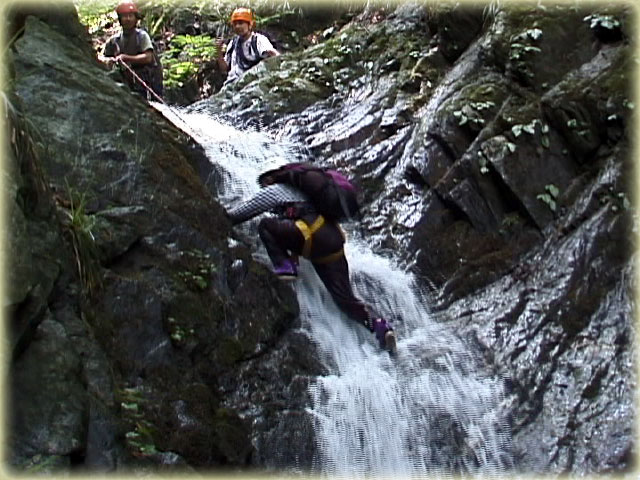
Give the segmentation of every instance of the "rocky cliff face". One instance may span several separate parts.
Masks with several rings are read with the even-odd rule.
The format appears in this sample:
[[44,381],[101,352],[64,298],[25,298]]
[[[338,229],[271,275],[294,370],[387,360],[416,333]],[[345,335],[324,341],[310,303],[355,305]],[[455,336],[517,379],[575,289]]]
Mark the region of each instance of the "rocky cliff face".
[[[630,469],[634,443],[633,216],[629,183],[633,173],[629,135],[634,107],[629,84],[633,73],[630,11],[603,5],[590,10],[542,5],[496,11],[490,8],[426,7],[406,4],[390,10],[372,8],[316,46],[263,62],[235,85],[192,108],[227,112],[234,122],[257,125],[306,144],[321,162],[337,165],[358,177],[365,195],[364,232],[380,252],[400,252],[396,258],[424,278],[438,319],[456,326],[512,388],[505,408],[511,411],[517,469],[530,472],[600,473]],[[25,30],[11,51],[16,96],[9,126],[12,150],[7,167],[9,289],[6,305],[10,313],[14,358],[11,368],[11,463],[22,470],[75,465],[110,468],[170,465],[243,467],[311,466],[314,434],[302,419],[308,378],[322,373],[308,339],[296,329],[295,295],[250,258],[251,250],[236,241],[211,193],[210,168],[200,149],[141,101],[113,83],[92,59],[78,29],[57,29],[56,11],[26,17]],[[301,448],[289,458],[268,446],[283,431]]]
[[366,232],[381,251],[396,251],[432,291],[433,311],[442,321],[453,322],[486,353],[488,361],[508,379],[513,391],[510,401],[518,462],[523,470],[592,473],[627,467],[631,460],[634,376],[633,358],[633,312],[632,217],[630,183],[633,172],[628,134],[634,109],[631,93],[630,18],[623,8],[590,10],[559,6],[508,8],[490,15],[489,8],[442,7],[435,11],[408,3],[384,18],[385,11],[371,10],[315,49],[274,61],[208,103],[213,110],[230,110],[249,123],[258,123],[308,145],[321,161],[338,165],[358,176],[367,195]]
[[[55,28],[58,15],[65,18],[76,13],[62,4],[36,16],[26,16],[23,33],[9,56],[15,73],[15,96],[8,97],[10,153],[6,167],[9,175],[5,191],[10,232],[7,254],[9,292],[5,303],[10,319],[14,360],[11,366],[11,465],[28,471],[73,466],[108,469],[184,466],[203,468],[222,466],[230,468],[269,463],[268,446],[258,452],[251,446],[256,437],[283,427],[306,401],[306,377],[322,372],[306,339],[296,331],[298,308],[293,291],[273,279],[268,269],[252,260],[250,250],[235,240],[222,210],[204,186],[212,170],[201,149],[145,103],[108,78],[92,56],[82,37],[71,37]],[[248,392],[230,404],[226,401],[239,391]],[[305,425],[295,425],[302,436]],[[259,427],[251,421],[260,416]]]

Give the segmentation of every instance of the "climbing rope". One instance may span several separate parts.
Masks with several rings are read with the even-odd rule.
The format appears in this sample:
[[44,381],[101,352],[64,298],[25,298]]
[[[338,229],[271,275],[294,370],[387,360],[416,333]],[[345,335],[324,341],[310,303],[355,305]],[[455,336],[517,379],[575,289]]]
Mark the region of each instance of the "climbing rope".
[[117,58],[116,60],[118,64],[124,67],[140,84],[158,100],[180,120],[184,124],[191,129],[188,122],[174,109],[170,105],[165,102],[163,98],[158,95],[150,86],[148,86],[136,72],[120,58]]
[[119,65],[124,67],[141,85],[157,99],[163,104],[168,106],[164,100],[150,87],[145,83],[139,75],[137,75],[135,71],[120,58],[119,57],[115,59]]

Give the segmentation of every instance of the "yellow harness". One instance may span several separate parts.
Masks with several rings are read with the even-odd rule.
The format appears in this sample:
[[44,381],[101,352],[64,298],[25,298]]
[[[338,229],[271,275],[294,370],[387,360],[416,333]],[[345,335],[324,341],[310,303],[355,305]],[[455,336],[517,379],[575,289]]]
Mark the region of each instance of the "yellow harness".
[[[308,259],[314,263],[324,264],[334,262],[344,255],[344,249],[342,248],[338,251],[323,257],[313,259],[309,259],[312,246],[312,242],[313,234],[319,230],[324,225],[325,221],[324,217],[319,214],[315,221],[310,226],[304,221],[300,219],[296,220],[295,224],[302,234],[304,238],[304,244],[302,252],[302,256]],[[340,230],[344,239],[344,233],[341,228]]]

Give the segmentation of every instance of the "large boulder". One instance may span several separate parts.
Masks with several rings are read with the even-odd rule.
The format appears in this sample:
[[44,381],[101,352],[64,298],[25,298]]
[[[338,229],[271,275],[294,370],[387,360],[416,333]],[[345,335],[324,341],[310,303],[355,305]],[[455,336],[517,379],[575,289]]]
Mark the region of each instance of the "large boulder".
[[[13,226],[10,240],[12,288],[6,301],[15,329],[10,402],[13,433],[8,457],[13,466],[30,471],[87,466],[110,470],[125,468],[209,468],[223,465],[230,468],[269,464],[274,432],[291,418],[294,424],[308,403],[304,384],[312,373],[321,371],[305,333],[293,333],[298,321],[298,308],[293,289],[280,283],[265,266],[255,262],[243,239],[237,238],[207,183],[214,173],[201,148],[128,89],[113,82],[81,41],[32,14],[24,17],[24,29],[11,50],[17,100],[12,104],[25,125],[13,124],[13,131],[25,135],[29,149],[16,150],[8,166],[6,194],[12,199],[9,217]],[[236,394],[249,388],[261,388],[251,397]],[[279,400],[285,392],[295,406]],[[312,447],[314,439],[308,434],[303,440]]]

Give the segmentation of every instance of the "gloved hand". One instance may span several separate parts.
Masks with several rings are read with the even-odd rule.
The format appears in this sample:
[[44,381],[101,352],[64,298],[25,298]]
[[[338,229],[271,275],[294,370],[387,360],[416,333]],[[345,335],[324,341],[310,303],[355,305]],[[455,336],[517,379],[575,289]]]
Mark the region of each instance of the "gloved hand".
[[271,173],[267,172],[262,174],[258,177],[258,182],[261,187],[265,187],[273,184],[274,182],[273,177],[269,174]]

